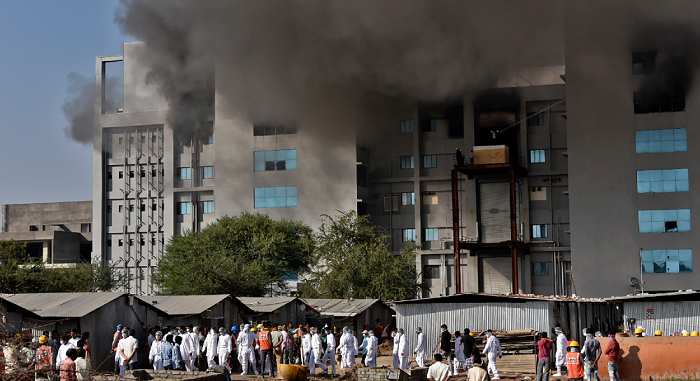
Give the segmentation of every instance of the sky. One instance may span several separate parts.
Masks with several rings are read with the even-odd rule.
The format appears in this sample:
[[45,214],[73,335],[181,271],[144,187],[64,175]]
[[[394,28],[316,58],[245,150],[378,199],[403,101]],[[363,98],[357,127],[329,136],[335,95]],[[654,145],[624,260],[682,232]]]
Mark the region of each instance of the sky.
[[92,200],[92,147],[76,143],[65,136],[64,129],[68,124],[61,109],[68,85],[67,74],[74,72],[89,78],[95,78],[95,56],[122,54],[122,43],[135,40],[123,35],[114,23],[114,13],[119,0],[63,0],[59,1],[39,0],[0,0],[0,204],[33,203]]

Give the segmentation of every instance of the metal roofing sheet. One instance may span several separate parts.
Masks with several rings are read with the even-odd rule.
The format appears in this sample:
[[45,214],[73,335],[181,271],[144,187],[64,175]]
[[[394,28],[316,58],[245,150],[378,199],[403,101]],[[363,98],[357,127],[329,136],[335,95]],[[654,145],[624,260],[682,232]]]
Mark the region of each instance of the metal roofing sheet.
[[214,295],[184,295],[162,296],[139,296],[139,299],[154,306],[170,315],[185,315],[200,314],[231,295],[225,294],[216,294]]
[[646,294],[629,295],[625,296],[607,298],[606,301],[613,302],[633,301],[650,300],[654,299],[657,300],[671,299],[676,300],[696,300],[700,299],[700,292],[690,290],[686,291],[681,291],[668,293]]
[[266,313],[273,312],[278,309],[284,306],[293,301],[298,299],[294,297],[238,297],[238,299],[255,312],[258,313]]
[[94,311],[125,294],[116,292],[92,292],[88,293],[42,293],[14,294],[4,295],[3,298],[9,302],[27,310],[41,317],[65,317],[72,318],[84,316]]
[[381,303],[380,299],[305,299],[305,302],[322,314],[347,317],[348,316],[354,316],[361,313],[368,308],[377,302]]

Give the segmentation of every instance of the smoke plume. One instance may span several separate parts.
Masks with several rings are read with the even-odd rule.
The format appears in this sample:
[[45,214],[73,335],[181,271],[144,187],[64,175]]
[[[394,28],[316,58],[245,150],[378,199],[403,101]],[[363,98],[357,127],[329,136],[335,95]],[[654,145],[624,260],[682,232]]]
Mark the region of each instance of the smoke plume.
[[[86,145],[92,143],[95,125],[94,120],[96,114],[95,107],[95,101],[96,99],[94,78],[86,78],[74,72],[67,75],[68,83],[67,94],[62,106],[63,113],[70,124],[63,129],[67,137]],[[114,77],[110,77],[106,79],[105,88],[105,98],[104,105],[106,110],[116,110],[121,94],[118,84],[119,81]]]

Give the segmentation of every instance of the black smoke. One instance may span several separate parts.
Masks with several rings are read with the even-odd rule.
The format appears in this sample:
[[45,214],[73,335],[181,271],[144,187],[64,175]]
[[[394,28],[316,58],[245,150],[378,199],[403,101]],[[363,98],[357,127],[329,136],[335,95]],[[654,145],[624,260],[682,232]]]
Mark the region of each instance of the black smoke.
[[[67,137],[86,145],[92,143],[95,125],[94,119],[96,115],[96,89],[94,77],[90,78],[85,77],[73,72],[67,76],[68,86],[66,97],[63,102],[62,107],[63,112],[69,124],[63,129]],[[121,93],[118,79],[114,77],[108,77],[105,82],[105,98],[103,103],[105,110],[110,110],[110,113],[114,113],[121,104],[119,100]]]

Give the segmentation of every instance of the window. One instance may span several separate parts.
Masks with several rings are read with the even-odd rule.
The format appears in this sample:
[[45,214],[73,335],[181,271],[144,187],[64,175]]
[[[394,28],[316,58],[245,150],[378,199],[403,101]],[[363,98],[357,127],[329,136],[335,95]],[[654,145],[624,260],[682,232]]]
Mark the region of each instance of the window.
[[543,149],[537,149],[535,150],[530,150],[530,163],[545,163],[546,161],[545,150]]
[[203,214],[210,214],[214,213],[214,201],[204,201],[203,204]]
[[30,225],[29,230],[30,231],[39,231],[38,226],[36,225]]
[[414,162],[412,154],[411,156],[402,156],[400,159],[400,168],[403,169],[413,169],[414,167]]
[[91,223],[81,223],[81,232],[86,233],[87,233],[91,232]]
[[527,126],[544,126],[545,117],[544,113],[528,113],[527,116]]
[[401,121],[401,130],[400,128],[401,133],[412,133],[413,131],[413,120],[411,119],[407,120],[405,120]]
[[123,239],[119,239],[118,241],[118,245],[119,247],[123,246]]
[[686,128],[680,129],[635,131],[636,153],[649,153],[672,152],[676,152],[687,151],[687,137]]
[[202,173],[203,179],[213,179],[214,177],[214,167],[212,166],[206,166],[202,167]]
[[180,167],[182,168],[178,168],[178,179],[181,180],[190,180],[191,178],[191,168],[187,167]]
[[642,263],[643,273],[692,273],[693,266],[692,263],[692,249],[682,249],[680,250],[642,250],[641,254],[642,258]]
[[639,91],[633,92],[634,112],[636,114],[656,113],[673,112],[680,112],[685,111],[685,94],[681,89],[674,91],[667,91],[655,93]]
[[436,131],[437,123],[437,119],[430,119],[428,120],[424,120],[422,124],[422,130],[425,132],[434,132]]
[[437,155],[424,155],[423,158],[423,168],[436,168],[437,166]]
[[401,193],[401,205],[415,205],[415,196],[414,192],[404,192],[406,193]]
[[107,246],[110,247],[112,246],[112,240],[107,240]]
[[298,281],[299,279],[298,271],[288,271],[282,276],[282,280],[291,282],[294,281]]
[[534,262],[532,263],[533,269],[532,275],[535,276],[548,276],[550,275],[549,270],[549,262]]
[[132,170],[130,171],[129,172],[129,176],[130,178],[134,178],[134,171]]
[[639,226],[639,232],[643,233],[685,232],[691,230],[690,217],[690,209],[680,209],[678,210],[642,210],[638,212]]
[[254,208],[266,208],[289,207],[297,207],[297,186],[281,186],[279,187],[260,187],[254,189]]
[[438,196],[435,194],[424,194],[422,197],[423,205],[437,205],[438,203]]
[[256,151],[254,153],[254,172],[271,171],[295,170],[297,167],[297,153],[295,148],[291,150]]
[[177,206],[177,214],[180,215],[187,215],[191,214],[191,206],[190,202],[178,202],[176,208]]
[[275,135],[296,134],[296,126],[280,126],[260,124],[254,124],[254,136],[270,136]]
[[532,238],[547,238],[548,236],[547,225],[545,224],[533,224],[532,226],[531,224],[532,230]]
[[539,186],[535,187],[531,187],[530,192],[530,201],[546,201],[547,199],[547,187],[544,187]]
[[390,196],[385,196],[383,199],[383,209],[385,213],[392,212],[398,212],[399,210],[399,199],[398,195],[394,195]]
[[439,279],[440,277],[440,266],[438,265],[424,265],[423,270],[423,279]]
[[636,52],[632,54],[632,71],[633,75],[637,75],[650,74],[654,71],[655,67],[657,52]]
[[119,179],[122,179],[124,176],[123,171],[119,171],[118,176]]
[[205,145],[209,145],[213,144],[214,140],[213,135],[212,133],[208,138],[203,140],[203,144]]
[[439,241],[439,235],[438,228],[425,228],[424,231],[424,241],[428,242]]
[[689,174],[688,169],[669,169],[667,170],[651,170],[637,171],[637,185],[638,193],[651,193],[674,192],[678,192],[689,191],[689,182],[688,178]]
[[123,137],[119,137],[118,139],[118,143],[119,145],[123,145]]
[[141,203],[140,206],[140,211],[145,211],[146,209],[146,207],[145,203]]
[[415,229],[403,229],[402,232],[402,241],[405,242],[415,242],[416,240]]

